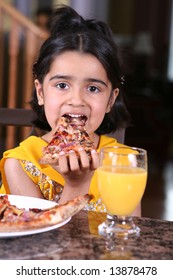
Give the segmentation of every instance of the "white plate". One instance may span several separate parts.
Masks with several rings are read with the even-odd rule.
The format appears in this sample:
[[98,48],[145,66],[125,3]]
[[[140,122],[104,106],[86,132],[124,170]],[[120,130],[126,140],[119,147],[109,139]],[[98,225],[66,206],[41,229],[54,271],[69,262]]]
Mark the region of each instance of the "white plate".
[[[50,208],[56,205],[56,203],[51,201],[46,200],[37,198],[22,196],[12,195],[8,195],[8,198],[11,204],[15,205],[20,208],[24,208],[27,210],[30,208],[34,208],[45,209]],[[28,230],[17,232],[0,232],[0,238],[5,238],[22,236],[27,235],[36,234],[46,232],[61,227],[70,221],[71,218],[69,218],[64,221],[55,225],[37,229],[32,230]]]

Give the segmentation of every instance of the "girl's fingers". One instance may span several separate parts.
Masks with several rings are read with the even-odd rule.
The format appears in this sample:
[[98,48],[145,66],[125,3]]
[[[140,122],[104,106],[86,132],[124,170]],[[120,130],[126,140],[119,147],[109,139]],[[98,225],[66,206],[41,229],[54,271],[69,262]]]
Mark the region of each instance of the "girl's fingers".
[[75,172],[75,171],[79,171],[80,169],[78,157],[74,151],[70,151],[68,154],[68,158],[69,166],[70,171]]
[[80,167],[82,171],[86,171],[90,169],[90,161],[84,149],[82,148],[81,147],[78,151],[79,155]]
[[91,168],[90,166],[91,170],[94,170],[98,168],[99,164],[99,155],[96,150],[92,150],[91,153]]
[[80,148],[78,151],[78,156],[74,151],[70,151],[68,154],[68,156],[63,152],[60,153],[58,161],[58,166],[56,166],[56,170],[63,174],[66,174],[70,172],[76,172],[76,173],[80,171],[84,172],[86,171],[93,170],[97,169],[97,168],[99,164],[99,158],[98,154],[96,150],[92,150],[91,153],[91,159],[90,159],[83,148]]
[[59,163],[58,168],[60,173],[67,174],[69,171],[68,157],[67,156],[64,152],[60,152],[59,157]]
[[93,170],[97,169],[97,168],[99,164],[99,156],[96,150],[92,150],[91,153],[91,158],[90,160],[84,149],[82,148],[81,147],[78,151],[80,156],[80,164],[81,168],[83,171],[88,170]]
[[75,152],[71,150],[72,151],[69,151],[68,155],[62,152],[60,153],[59,160],[59,167],[58,165],[59,170],[62,174],[66,174],[70,172],[76,172],[80,170],[80,165],[78,157]]

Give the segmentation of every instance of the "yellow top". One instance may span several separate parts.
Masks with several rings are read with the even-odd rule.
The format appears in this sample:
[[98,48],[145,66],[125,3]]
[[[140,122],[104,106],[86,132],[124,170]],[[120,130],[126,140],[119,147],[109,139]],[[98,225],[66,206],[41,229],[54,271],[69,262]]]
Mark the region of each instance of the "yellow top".
[[[28,175],[35,184],[40,187],[40,189],[45,199],[52,200],[58,200],[61,193],[63,191],[64,181],[63,177],[55,170],[49,165],[44,165],[39,163],[39,159],[41,158],[42,154],[42,148],[48,144],[45,141],[39,137],[35,136],[31,136],[22,142],[21,142],[19,146],[13,149],[4,152],[3,157],[0,162],[0,170],[2,178],[3,185],[0,189],[0,194],[10,194],[9,188],[7,182],[4,171],[4,163],[7,158],[15,158],[19,160],[21,165],[23,169]],[[97,183],[96,172],[95,172],[92,179],[90,186],[89,193],[93,194],[94,198],[88,206],[88,210],[105,211],[105,208],[100,199]],[[97,150],[98,152],[102,147],[111,146],[124,146],[123,144],[119,144],[116,140],[117,139],[102,135],[100,138],[99,146]]]

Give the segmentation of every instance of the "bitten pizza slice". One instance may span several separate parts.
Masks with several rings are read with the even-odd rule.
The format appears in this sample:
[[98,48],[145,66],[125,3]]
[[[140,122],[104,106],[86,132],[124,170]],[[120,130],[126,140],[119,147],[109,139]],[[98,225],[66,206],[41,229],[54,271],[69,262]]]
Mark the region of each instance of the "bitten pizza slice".
[[73,150],[78,156],[78,148],[83,147],[89,157],[90,157],[92,148],[93,149],[95,149],[94,144],[94,143],[90,138],[86,130],[85,126],[86,118],[83,116],[77,116],[67,115],[62,117],[61,117],[58,122],[56,130],[52,138],[46,147],[43,148],[43,154],[39,162],[43,164],[52,164],[56,163],[60,152],[63,151],[68,154],[69,151]]
[[[61,223],[71,217],[84,208],[87,203],[94,197],[89,194],[85,194],[85,195],[77,197],[63,204],[56,205],[49,209],[43,209],[30,208],[29,210],[17,208],[15,205],[11,205],[8,201],[8,196],[6,195],[1,198],[1,205],[2,209],[0,217],[0,232],[16,232],[26,230],[30,230],[47,227]],[[3,206],[5,203],[6,207]],[[2,200],[4,200],[4,204],[3,202]]]

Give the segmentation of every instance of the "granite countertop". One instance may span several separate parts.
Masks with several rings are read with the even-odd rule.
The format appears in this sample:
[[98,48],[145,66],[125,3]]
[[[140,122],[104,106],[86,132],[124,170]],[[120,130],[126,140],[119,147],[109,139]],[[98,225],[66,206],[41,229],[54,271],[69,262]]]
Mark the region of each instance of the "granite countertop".
[[98,226],[105,218],[105,214],[93,212],[80,211],[65,225],[54,230],[42,233],[25,236],[9,238],[1,238],[0,243],[0,259],[6,260],[7,259],[33,259],[41,260],[48,259],[52,259],[57,260],[61,259],[66,260],[70,259],[77,260],[121,259],[131,259],[135,260],[140,259],[151,260],[149,259],[158,260],[168,260],[173,259],[173,222],[146,218],[134,218],[135,223],[142,229],[139,237],[132,238],[123,241],[119,240],[107,240],[99,235],[97,230]]

